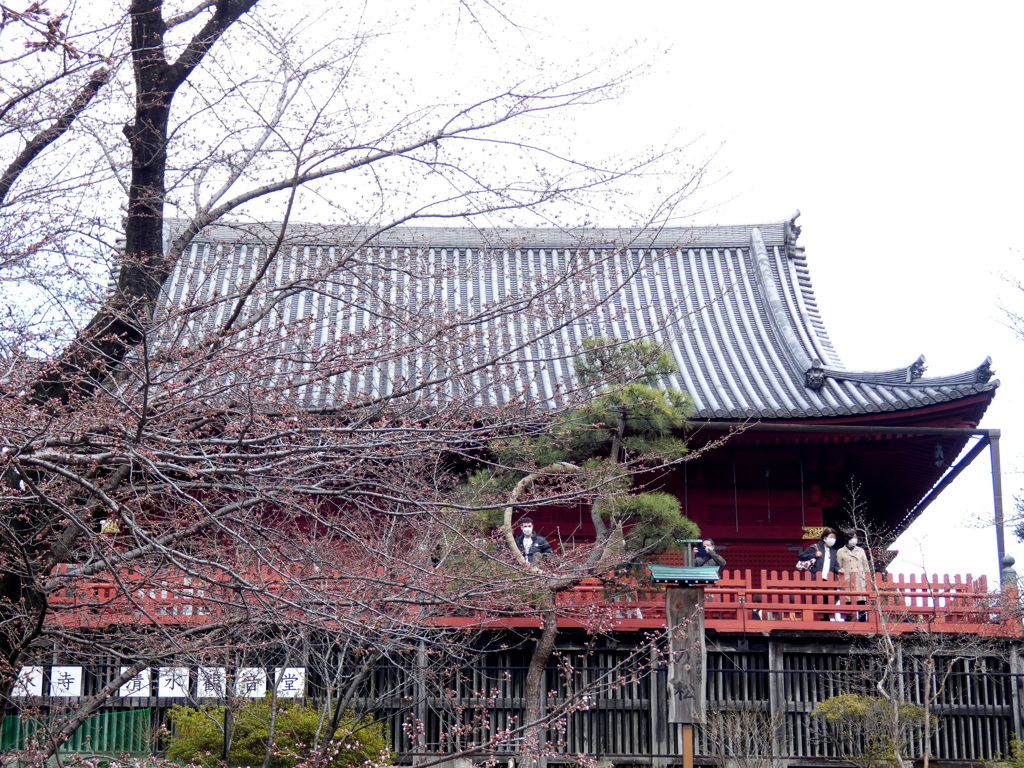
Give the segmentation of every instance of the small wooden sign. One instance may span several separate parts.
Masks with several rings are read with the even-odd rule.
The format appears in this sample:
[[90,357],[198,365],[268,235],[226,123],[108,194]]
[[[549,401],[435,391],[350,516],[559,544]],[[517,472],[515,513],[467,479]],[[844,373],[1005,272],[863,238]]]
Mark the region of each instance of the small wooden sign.
[[704,588],[700,586],[672,587],[666,590],[666,614],[671,654],[668,675],[669,701],[669,722],[687,724],[700,723],[703,717],[706,668],[706,652],[704,640]]

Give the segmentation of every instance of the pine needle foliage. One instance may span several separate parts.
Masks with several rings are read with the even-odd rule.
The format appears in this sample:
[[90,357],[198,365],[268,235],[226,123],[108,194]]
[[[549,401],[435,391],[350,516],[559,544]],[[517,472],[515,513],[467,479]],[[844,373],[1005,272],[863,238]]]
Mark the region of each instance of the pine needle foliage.
[[[685,393],[664,385],[667,375],[676,369],[667,350],[650,340],[622,341],[604,337],[585,340],[582,351],[573,361],[580,385],[591,388],[592,399],[584,406],[555,416],[546,434],[504,441],[493,449],[497,466],[478,471],[469,478],[466,488],[475,498],[510,488],[525,472],[562,462],[572,463],[602,479],[603,498],[592,500],[607,525],[625,524],[627,552],[645,552],[678,548],[677,540],[696,538],[700,529],[682,514],[678,499],[660,491],[634,492],[637,472],[679,461],[687,452],[686,442],[679,436],[693,405]],[[485,516],[489,522],[498,520],[497,512]]]

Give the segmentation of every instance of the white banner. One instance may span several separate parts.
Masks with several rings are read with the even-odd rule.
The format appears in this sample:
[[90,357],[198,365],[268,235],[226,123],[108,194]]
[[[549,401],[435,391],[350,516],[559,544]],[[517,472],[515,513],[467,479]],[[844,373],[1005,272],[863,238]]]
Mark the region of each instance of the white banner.
[[267,687],[266,671],[262,668],[247,667],[238,669],[235,682],[235,689],[236,695],[249,698],[262,698],[266,695]]
[[188,696],[189,688],[189,669],[185,667],[160,667],[158,674],[158,697],[167,698],[184,698]]

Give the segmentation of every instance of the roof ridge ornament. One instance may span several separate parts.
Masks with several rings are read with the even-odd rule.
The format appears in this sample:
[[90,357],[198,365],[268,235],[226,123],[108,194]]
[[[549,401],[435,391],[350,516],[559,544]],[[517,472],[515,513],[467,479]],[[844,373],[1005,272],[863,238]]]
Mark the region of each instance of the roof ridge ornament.
[[788,258],[803,258],[805,249],[797,244],[798,239],[802,231],[802,227],[796,224],[796,220],[800,217],[801,213],[799,208],[784,224],[785,251]]
[[805,371],[805,386],[815,391],[819,390],[824,386],[826,375],[820,359],[816,358],[812,362],[811,367]]
[[[945,376],[925,378],[925,357],[922,353],[910,366],[880,371],[852,371],[838,368],[826,367],[821,368],[820,376],[837,380],[891,387],[916,387],[973,386],[994,389],[1000,384],[994,377],[990,356],[980,365],[965,372]],[[806,373],[807,380],[816,380],[820,373],[813,368]]]
[[991,356],[987,356],[983,362],[975,370],[975,382],[980,385],[986,384],[991,380],[994,375],[994,371],[991,366],[992,360]]
[[906,383],[910,383],[915,380],[923,377],[924,373],[927,369],[925,362],[925,357],[922,353],[907,369],[906,376]]

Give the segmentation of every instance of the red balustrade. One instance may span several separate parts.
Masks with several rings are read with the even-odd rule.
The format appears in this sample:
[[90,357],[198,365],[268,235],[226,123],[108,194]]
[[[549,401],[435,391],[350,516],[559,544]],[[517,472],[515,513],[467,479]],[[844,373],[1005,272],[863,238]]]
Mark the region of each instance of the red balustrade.
[[[723,570],[716,585],[705,589],[705,622],[708,629],[724,632],[768,633],[781,630],[830,631],[864,634],[934,631],[1021,637],[1020,603],[1015,592],[989,592],[985,578],[927,575],[876,575],[857,584],[844,578],[835,581],[814,579],[814,574],[791,571],[759,571],[757,580],[750,570]],[[166,572],[147,574],[132,573],[116,579],[76,579],[49,599],[59,621],[69,626],[108,626],[122,623],[195,625],[223,619],[240,610],[231,594],[232,584],[224,578],[204,582],[186,574]],[[661,628],[665,619],[663,587],[622,579],[608,583],[589,578],[556,596],[559,620],[563,626],[628,630]],[[303,600],[301,584],[328,580],[336,593],[344,593],[342,578],[296,572],[258,574],[267,591],[286,598],[284,602],[298,612],[311,605]],[[467,615],[423,618],[430,623],[457,626],[538,626],[539,611],[510,615],[507,604],[490,610],[473,610]],[[416,620],[414,604],[407,619]],[[316,590],[310,590],[310,600],[316,600]]]

